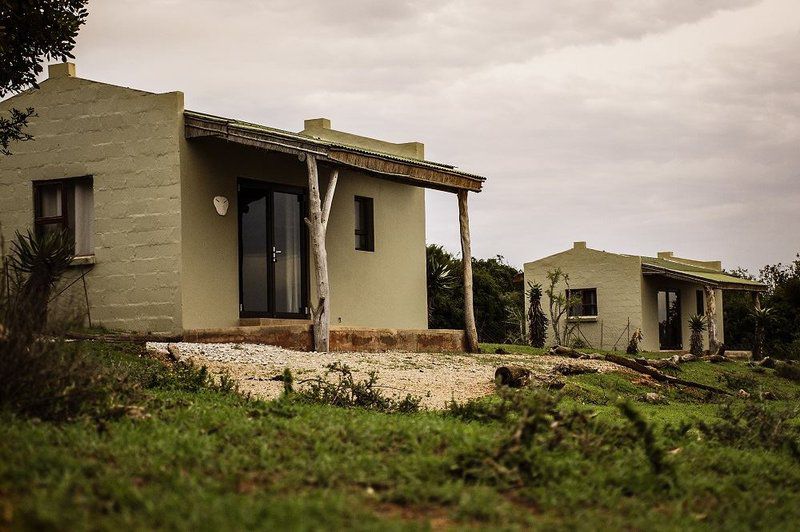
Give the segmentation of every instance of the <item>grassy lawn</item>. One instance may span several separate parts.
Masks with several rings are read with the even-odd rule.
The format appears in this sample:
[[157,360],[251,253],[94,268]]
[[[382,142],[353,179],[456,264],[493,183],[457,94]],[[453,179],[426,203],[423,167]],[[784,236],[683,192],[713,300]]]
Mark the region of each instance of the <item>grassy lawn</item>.
[[[116,419],[80,419],[64,423],[41,422],[0,412],[0,529],[118,529],[122,528],[221,529],[381,529],[476,528],[679,529],[792,529],[800,519],[800,467],[797,435],[799,386],[768,371],[758,372],[742,363],[684,365],[682,377],[728,389],[775,393],[775,401],[720,400],[698,392],[660,388],[668,404],[650,405],[638,400],[654,388],[623,374],[570,376],[558,400],[535,394],[518,404],[529,410],[498,414],[499,398],[486,399],[454,412],[387,414],[368,410],[338,408],[289,398],[272,402],[254,401],[218,388],[194,385],[155,361],[140,357],[137,347],[90,345],[108,364],[139,379],[144,390],[136,409]],[[639,428],[618,407],[618,397],[628,398],[645,421]],[[506,446],[521,425],[532,434],[528,446]]]

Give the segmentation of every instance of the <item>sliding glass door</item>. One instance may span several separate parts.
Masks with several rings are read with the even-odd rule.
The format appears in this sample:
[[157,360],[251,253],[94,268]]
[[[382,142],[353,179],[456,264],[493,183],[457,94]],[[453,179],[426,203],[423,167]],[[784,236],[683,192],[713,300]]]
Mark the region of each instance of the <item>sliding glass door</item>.
[[239,185],[240,301],[240,316],[245,317],[306,317],[308,271],[306,226],[303,221],[305,210],[305,195],[302,189],[271,184],[249,180],[240,180]]

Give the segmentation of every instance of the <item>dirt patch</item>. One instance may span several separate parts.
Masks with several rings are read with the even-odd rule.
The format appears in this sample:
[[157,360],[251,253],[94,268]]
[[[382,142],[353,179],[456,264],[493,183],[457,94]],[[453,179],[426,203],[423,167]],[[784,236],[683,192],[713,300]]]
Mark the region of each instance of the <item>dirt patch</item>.
[[[270,399],[278,397],[283,389],[283,382],[270,380],[288,367],[297,381],[324,375],[326,366],[335,362],[340,362],[350,367],[356,379],[366,378],[370,371],[378,372],[378,383],[388,395],[402,397],[409,394],[423,397],[423,406],[432,409],[442,409],[452,398],[460,402],[490,394],[494,391],[494,371],[498,365],[519,365],[530,369],[534,378],[550,376],[555,366],[573,363],[570,359],[555,356],[511,354],[498,355],[490,354],[469,355],[465,354],[418,353],[394,351],[378,353],[347,352],[317,353],[291,350],[273,346],[253,344],[163,343],[147,343],[148,350],[164,352],[169,344],[180,359],[205,366],[216,375],[227,371],[239,384],[241,390],[262,398]],[[600,372],[619,371],[619,367],[604,361],[582,360],[573,362],[582,367],[590,367]]]

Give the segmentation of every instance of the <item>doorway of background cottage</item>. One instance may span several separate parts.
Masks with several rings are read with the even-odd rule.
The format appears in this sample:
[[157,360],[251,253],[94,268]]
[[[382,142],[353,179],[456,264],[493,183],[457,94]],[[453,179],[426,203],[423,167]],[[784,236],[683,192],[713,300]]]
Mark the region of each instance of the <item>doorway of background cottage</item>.
[[658,292],[658,300],[659,340],[661,350],[678,350],[682,349],[682,337],[681,308],[680,291],[676,290],[663,290]]
[[308,234],[304,221],[306,210],[306,194],[305,189],[247,179],[239,179],[238,185],[239,264],[240,318],[264,317],[273,318],[306,318],[308,314]]

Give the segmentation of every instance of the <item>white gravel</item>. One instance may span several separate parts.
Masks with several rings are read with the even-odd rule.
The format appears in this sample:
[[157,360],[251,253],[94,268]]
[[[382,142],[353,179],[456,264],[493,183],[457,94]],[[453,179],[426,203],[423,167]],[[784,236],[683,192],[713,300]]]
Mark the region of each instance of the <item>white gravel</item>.
[[[569,358],[516,354],[478,354],[480,355],[400,352],[394,351],[377,353],[351,352],[321,353],[297,351],[261,344],[147,343],[148,350],[167,352],[168,345],[181,360],[205,366],[214,374],[227,373],[237,381],[241,390],[266,399],[277,398],[283,390],[283,382],[268,380],[289,368],[297,381],[325,375],[326,365],[338,362],[348,365],[357,379],[364,379],[371,370],[378,373],[378,383],[388,395],[403,396],[410,394],[423,397],[423,406],[435,409],[442,408],[453,398],[460,402],[492,393],[494,389],[494,371],[498,365],[520,365],[533,370],[534,376],[547,374],[556,363],[569,363]],[[619,369],[606,362],[582,360],[581,365],[595,365],[601,372]]]

